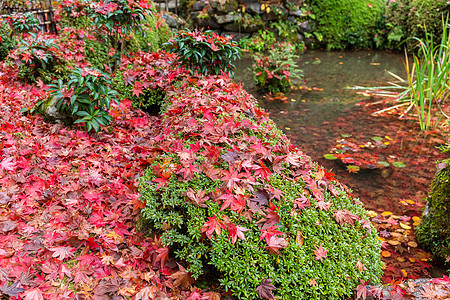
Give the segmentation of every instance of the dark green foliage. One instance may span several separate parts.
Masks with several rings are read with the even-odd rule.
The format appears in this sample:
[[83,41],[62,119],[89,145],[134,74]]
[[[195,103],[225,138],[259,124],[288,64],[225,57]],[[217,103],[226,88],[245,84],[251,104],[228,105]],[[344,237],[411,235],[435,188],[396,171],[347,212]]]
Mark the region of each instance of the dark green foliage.
[[416,237],[421,246],[431,251],[431,252],[436,259],[444,261],[450,259],[450,166],[447,162],[442,163],[446,166],[438,172],[431,185],[431,193],[427,200],[427,209],[424,214],[422,222],[416,233]]
[[294,47],[288,44],[278,43],[268,56],[259,54],[255,55],[255,62],[253,65],[253,71],[255,83],[256,83],[260,90],[274,93],[281,92],[283,93],[289,91],[292,84],[292,79],[300,79],[302,71],[298,67],[295,59],[299,58],[295,53]]
[[28,38],[21,40],[16,49],[10,52],[7,61],[8,64],[19,68],[18,76],[23,80],[32,82],[41,79],[45,84],[53,81],[55,77],[58,78],[63,79],[67,78],[69,71],[68,67],[69,63],[64,59],[63,55],[54,39],[48,39],[43,36],[35,34],[31,34]]
[[12,29],[10,25],[2,19],[0,19],[1,22],[0,27],[0,61],[2,61],[7,57],[10,50],[11,50],[16,46],[17,42],[12,35]]
[[407,0],[398,0],[394,2],[389,2],[386,12],[386,35],[387,43],[385,46],[389,48],[398,48],[402,43],[409,35],[407,22],[408,20],[408,15],[410,12],[410,5],[411,1]]
[[148,52],[155,52],[159,49],[161,45],[165,43],[172,37],[172,33],[169,28],[165,22],[160,16],[155,13],[147,15],[145,20],[141,24],[142,32],[136,32],[135,35],[139,49],[130,49],[130,52],[137,52],[136,50]]
[[316,15],[316,25],[315,32],[323,36],[323,43],[329,49],[360,48],[366,48],[374,46],[374,40],[377,29],[384,13],[386,2],[385,0],[310,0],[312,12]]
[[112,99],[118,103],[116,96],[118,93],[110,88],[111,81],[108,75],[98,70],[85,68],[76,68],[71,73],[68,83],[64,84],[62,80],[58,80],[58,84],[50,85],[51,89],[51,95],[58,100],[57,107],[61,112],[70,114],[73,118],[74,123],[84,123],[88,131],[94,129],[95,133],[99,131],[101,125],[106,126],[112,121],[112,116],[108,113]]
[[26,13],[19,13],[11,15],[6,16],[6,20],[11,26],[13,30],[14,34],[28,33],[29,32],[38,31],[40,28],[40,23],[33,13],[29,12],[24,12]]
[[240,48],[231,39],[231,37],[223,37],[210,30],[204,31],[194,30],[193,32],[187,29],[179,31],[178,35],[165,44],[171,53],[176,53],[179,57],[178,62],[182,65],[186,66],[193,74],[197,72],[202,75],[218,75],[222,72],[229,74],[231,76],[234,74],[235,68],[233,61],[240,58]]
[[[425,39],[426,35],[425,32],[433,35],[433,39],[436,43],[441,40],[442,32],[442,27],[443,21],[445,21],[450,11],[450,5],[444,0],[413,0],[410,6],[407,23],[408,27],[408,33],[409,37],[416,37],[420,39]],[[410,46],[416,45],[418,41],[412,40],[408,42]]]

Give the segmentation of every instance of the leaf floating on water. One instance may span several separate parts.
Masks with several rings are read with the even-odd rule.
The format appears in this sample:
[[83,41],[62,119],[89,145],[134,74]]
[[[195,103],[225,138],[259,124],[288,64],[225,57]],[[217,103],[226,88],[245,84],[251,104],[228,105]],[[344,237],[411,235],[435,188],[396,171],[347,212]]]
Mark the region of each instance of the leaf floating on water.
[[380,214],[383,216],[388,216],[393,215],[393,213],[388,211],[385,211]]
[[383,139],[382,137],[373,137],[371,138],[375,141],[381,142]]
[[394,167],[403,168],[406,166],[405,163],[401,162],[393,162],[392,164]]
[[360,169],[360,167],[356,166],[349,165],[348,167],[347,165],[347,171],[350,173],[357,173]]
[[326,154],[325,153],[324,158],[330,160],[334,160],[338,158],[334,155],[332,154],[331,154]]
[[377,162],[380,166],[381,165],[385,167],[388,167],[389,165],[389,163],[384,161],[379,161]]

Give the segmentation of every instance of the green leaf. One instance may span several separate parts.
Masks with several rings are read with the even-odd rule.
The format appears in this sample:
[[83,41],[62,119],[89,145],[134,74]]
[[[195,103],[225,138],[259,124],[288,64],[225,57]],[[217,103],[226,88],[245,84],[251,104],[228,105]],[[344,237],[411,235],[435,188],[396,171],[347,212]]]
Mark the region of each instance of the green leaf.
[[383,139],[382,137],[373,137],[371,138],[375,141],[381,142]]
[[335,155],[331,154],[325,154],[324,157],[325,159],[332,160],[336,160],[337,158]]
[[392,164],[393,166],[398,168],[402,168],[406,167],[406,164],[402,162],[393,162]]

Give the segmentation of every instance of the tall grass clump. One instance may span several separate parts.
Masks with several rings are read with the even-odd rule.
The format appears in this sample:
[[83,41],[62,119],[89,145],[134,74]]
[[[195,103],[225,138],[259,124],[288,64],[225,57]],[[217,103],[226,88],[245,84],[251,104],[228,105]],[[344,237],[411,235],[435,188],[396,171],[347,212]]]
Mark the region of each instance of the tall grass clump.
[[416,109],[421,130],[427,130],[438,123],[438,120],[433,124],[432,120],[436,110],[441,111],[441,117],[448,117],[441,109],[442,105],[448,98],[449,83],[450,79],[449,75],[450,69],[450,35],[448,29],[448,19],[443,25],[443,32],[440,44],[434,45],[433,36],[425,30],[426,35],[425,39],[413,38],[418,42],[419,48],[418,54],[414,55],[412,66],[410,66],[407,55],[405,65],[408,76],[407,83],[408,85],[403,92],[399,94],[398,100],[402,102],[410,101],[410,106]]

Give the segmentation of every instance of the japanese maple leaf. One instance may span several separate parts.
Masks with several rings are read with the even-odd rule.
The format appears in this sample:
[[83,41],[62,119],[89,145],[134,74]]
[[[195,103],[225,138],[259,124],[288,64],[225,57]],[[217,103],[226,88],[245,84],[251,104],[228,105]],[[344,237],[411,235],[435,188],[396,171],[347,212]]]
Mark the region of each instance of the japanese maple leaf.
[[218,236],[220,234],[221,230],[222,229],[226,229],[226,226],[219,220],[218,220],[216,216],[212,216],[214,217],[208,217],[209,222],[208,220],[202,227],[202,232],[205,233],[208,238],[212,238],[211,237],[214,231]]
[[213,146],[209,146],[205,145],[204,147],[205,149],[206,150],[201,153],[210,160],[210,162],[214,164],[218,159],[220,155],[220,147]]
[[301,196],[293,201],[295,207],[296,207],[301,210],[310,207],[310,201],[306,196],[302,195],[299,195]]
[[231,237],[232,243],[234,245],[238,237],[239,238],[245,240],[246,240],[244,233],[244,232],[249,230],[249,229],[242,227],[238,225],[234,225],[233,223],[229,223],[227,227],[228,233],[229,233],[229,237]]
[[222,200],[223,198],[224,202],[220,210],[224,210],[225,209],[229,206],[232,211],[238,212],[238,213],[242,211],[246,204],[246,203],[243,196],[241,195],[234,195],[231,191],[227,190],[226,189],[226,194],[222,195],[218,199]]
[[14,157],[10,157],[2,160],[0,164],[0,170],[14,171],[16,166],[16,162],[14,162]]
[[327,253],[328,249],[324,249],[321,244],[318,249],[316,246],[314,252],[315,256],[316,254],[315,260],[321,260],[322,262],[323,258],[327,257]]
[[162,173],[160,178],[157,178],[152,181],[159,183],[158,184],[156,190],[160,189],[163,186],[167,186],[168,183],[171,176],[171,174],[166,174]]
[[267,179],[271,174],[271,172],[261,161],[259,167],[258,165],[255,171],[254,176],[259,176],[263,178],[263,179]]
[[260,241],[263,239],[265,239],[266,243],[270,244],[269,243],[269,240],[274,236],[279,235],[283,235],[284,233],[280,231],[276,230],[281,226],[271,226],[265,230],[261,230],[262,233],[259,240]]
[[253,193],[254,197],[250,199],[251,201],[256,202],[257,206],[260,207],[261,207],[268,204],[269,193],[264,189],[259,189],[259,187],[257,191],[252,191],[252,195]]
[[329,210],[332,205],[332,202],[328,202],[321,200],[316,203],[316,207],[322,210]]
[[25,297],[22,298],[25,300],[44,300],[43,296],[40,290],[36,288],[36,289],[29,290],[23,293],[25,294],[21,295]]
[[206,195],[206,191],[203,190],[195,191],[191,188],[190,188],[186,191],[186,195],[196,206],[201,207],[206,207],[208,206],[204,203],[210,198],[208,196],[204,196]]
[[12,297],[16,297],[25,290],[23,288],[19,287],[18,288],[19,281],[16,281],[9,285],[8,281],[5,281],[4,285],[0,289],[0,294],[3,294]]
[[159,261],[161,262],[161,269],[164,265],[164,263],[168,258],[169,260],[169,248],[167,247],[162,247],[157,249],[156,250],[156,251],[158,254],[155,259],[155,263]]
[[139,95],[143,93],[143,86],[139,81],[135,81],[134,84],[132,91],[132,95],[139,97]]
[[302,156],[289,152],[285,157],[285,159],[283,159],[291,165],[294,166],[299,166],[299,158]]
[[56,258],[62,261],[63,260],[65,259],[73,256],[73,251],[74,249],[70,247],[53,247],[55,248],[50,248],[51,251],[53,251],[52,257]]
[[223,173],[222,181],[226,182],[226,185],[229,190],[233,190],[237,182],[239,182],[243,176],[238,170],[234,170],[232,166],[230,164],[229,169],[230,170],[224,170]]
[[363,270],[367,270],[367,269],[358,258],[357,264],[356,262],[356,267],[357,267],[360,273],[362,273]]
[[356,298],[358,299],[361,298],[364,300],[367,298],[367,295],[371,295],[371,292],[367,289],[367,285],[370,279],[366,281],[363,281],[361,278],[360,280],[361,284],[357,286],[356,291],[357,289],[357,294]]
[[284,238],[278,237],[275,235],[273,235],[267,243],[266,249],[268,249],[271,254],[275,253],[279,253],[279,249],[286,248],[287,248],[288,244],[288,243]]
[[182,286],[180,287],[185,290],[186,289],[194,282],[194,280],[191,276],[190,272],[188,272],[180,265],[178,265],[180,270],[172,274],[170,277],[175,280],[173,284],[174,287]]
[[349,210],[345,209],[343,210],[336,210],[334,214],[333,215],[335,218],[338,224],[343,225],[346,223],[352,225],[354,225],[355,220],[358,220],[359,218],[360,217],[356,215],[351,213]]
[[267,299],[275,299],[274,294],[273,296],[272,290],[275,290],[276,288],[272,283],[271,285],[272,279],[263,279],[262,281],[261,279],[261,283],[256,289],[256,290],[260,298]]
[[194,175],[194,173],[198,173],[199,171],[199,170],[196,165],[191,162],[186,162],[188,163],[183,163],[184,168],[180,169],[177,173],[178,174],[182,174],[183,176],[183,180],[185,180],[185,181],[193,179]]

